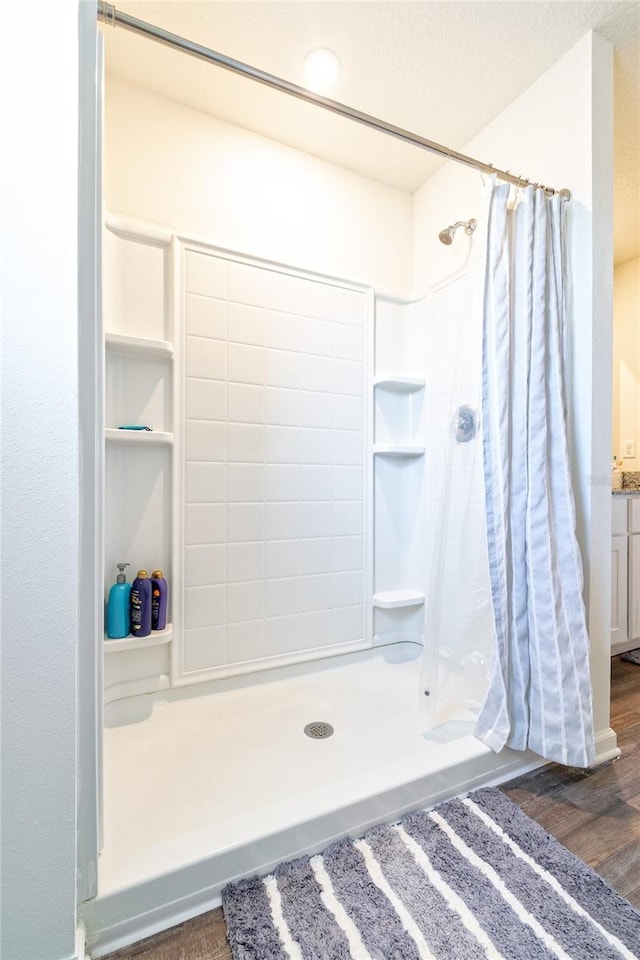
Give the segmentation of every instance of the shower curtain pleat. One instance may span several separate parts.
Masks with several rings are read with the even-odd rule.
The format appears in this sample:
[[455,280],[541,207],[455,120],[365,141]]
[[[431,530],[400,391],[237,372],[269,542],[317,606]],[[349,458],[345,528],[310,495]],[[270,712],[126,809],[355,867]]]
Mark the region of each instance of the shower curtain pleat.
[[562,361],[563,287],[563,201],[557,196],[547,199],[541,189],[527,188],[515,208],[508,208],[509,185],[493,183],[489,210],[483,332],[483,449],[489,570],[495,631],[495,649],[489,688],[475,734],[494,751],[506,746],[521,750],[529,748],[548,759],[575,766],[590,766],[595,756],[589,663],[589,643],[582,593],[582,565],[575,532],[575,516],[566,431]]

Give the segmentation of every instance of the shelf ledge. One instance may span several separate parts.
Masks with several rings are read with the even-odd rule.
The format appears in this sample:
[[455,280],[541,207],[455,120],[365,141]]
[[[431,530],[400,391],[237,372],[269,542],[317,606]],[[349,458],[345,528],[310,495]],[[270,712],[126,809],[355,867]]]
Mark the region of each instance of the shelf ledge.
[[373,603],[374,607],[382,609],[389,609],[405,607],[420,606],[424,604],[425,600],[424,594],[413,590],[397,590],[393,591],[385,591],[374,594],[373,599]]
[[105,217],[105,226],[107,230],[123,239],[130,240],[136,242],[169,247],[174,235],[169,228],[162,225],[129,217],[115,213],[107,213]]
[[172,624],[168,624],[164,630],[158,631],[153,631],[150,635],[141,638],[137,638],[131,635],[121,639],[110,639],[105,636],[104,641],[104,649],[105,653],[113,653],[128,650],[135,650],[153,647],[169,643],[172,639],[173,633]]
[[420,378],[384,376],[375,378],[374,382],[374,386],[391,392],[402,393],[414,392],[425,388],[425,380]]
[[145,445],[172,445],[174,440],[173,433],[158,431],[134,430],[123,430],[116,428],[107,428],[105,431],[105,437],[108,442]]
[[379,444],[373,446],[373,451],[374,455],[378,455],[394,457],[420,457],[424,455],[425,451],[425,447],[410,445],[405,446],[397,445],[383,445]]
[[154,359],[172,359],[174,355],[173,344],[166,340],[136,337],[130,335],[107,332],[105,336],[105,343],[108,350],[132,356],[136,356]]

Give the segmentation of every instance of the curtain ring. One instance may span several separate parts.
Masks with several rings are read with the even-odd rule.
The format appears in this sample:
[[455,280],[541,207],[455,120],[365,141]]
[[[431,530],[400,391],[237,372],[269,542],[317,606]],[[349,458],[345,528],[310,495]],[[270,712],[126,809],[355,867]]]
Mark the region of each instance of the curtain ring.
[[104,23],[115,28],[116,24],[116,12],[115,5],[107,2],[100,2],[98,5],[98,18],[103,20]]
[[[514,203],[517,202],[517,184],[510,183],[509,179],[505,179],[508,184],[509,182],[510,188],[514,186],[516,187],[516,191],[514,195]],[[510,177],[511,173],[510,168],[507,168],[505,171],[506,178]]]
[[[486,187],[485,175],[485,171],[481,169],[479,171],[483,187]],[[489,163],[485,165],[489,168],[489,175],[493,174],[492,173],[493,163]]]
[[521,174],[517,176],[517,181],[516,185],[514,202],[517,204],[519,200],[520,191],[521,185],[523,179]]

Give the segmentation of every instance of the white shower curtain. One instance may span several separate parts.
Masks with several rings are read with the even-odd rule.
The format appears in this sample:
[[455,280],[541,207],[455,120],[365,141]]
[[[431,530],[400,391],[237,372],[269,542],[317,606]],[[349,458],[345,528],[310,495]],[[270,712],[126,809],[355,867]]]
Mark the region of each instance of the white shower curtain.
[[589,663],[589,645],[582,594],[582,565],[575,533],[575,513],[570,474],[565,419],[562,360],[564,285],[564,203],[557,195],[547,199],[541,189],[525,188],[515,206],[509,206],[509,185],[493,182],[489,206],[484,303],[483,365],[483,442],[488,551],[495,634],[495,649],[489,690],[476,727],[476,736],[494,751],[506,746],[521,750],[528,748],[550,760],[582,767],[592,764],[595,756]]

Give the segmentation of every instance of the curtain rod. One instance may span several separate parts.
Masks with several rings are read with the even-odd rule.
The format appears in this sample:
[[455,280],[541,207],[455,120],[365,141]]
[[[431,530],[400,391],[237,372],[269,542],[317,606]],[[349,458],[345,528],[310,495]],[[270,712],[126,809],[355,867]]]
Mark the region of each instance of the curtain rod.
[[542,188],[548,196],[558,194],[565,200],[570,200],[571,194],[567,188],[558,190],[496,168],[491,164],[480,161],[339,102],[314,93],[303,87],[230,57],[144,21],[121,12],[112,4],[99,0],[97,7],[98,20],[114,27],[119,26],[205,61],[320,107],[335,114],[346,118],[433,153],[488,174],[496,175],[499,179],[512,184],[525,187],[531,185]]

